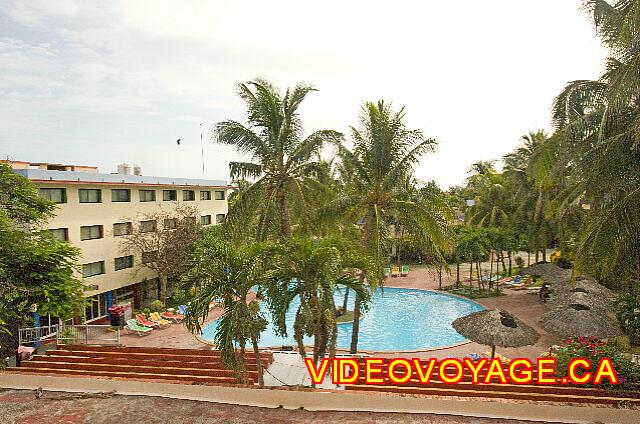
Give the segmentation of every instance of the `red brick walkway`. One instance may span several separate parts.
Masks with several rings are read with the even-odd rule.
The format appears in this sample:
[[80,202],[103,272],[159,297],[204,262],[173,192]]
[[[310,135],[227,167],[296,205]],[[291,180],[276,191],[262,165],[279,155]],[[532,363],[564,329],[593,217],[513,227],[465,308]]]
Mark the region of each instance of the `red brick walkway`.
[[272,424],[316,423],[337,424],[367,423],[394,424],[403,423],[428,424],[526,424],[531,422],[525,421],[484,419],[426,414],[404,414],[353,412],[314,412],[299,410],[270,409],[163,398],[132,396],[115,396],[111,398],[101,399],[96,398],[56,400],[51,398],[74,396],[67,393],[44,392],[40,399],[36,399],[33,391],[0,391],[0,423],[5,424],[39,424],[43,423],[72,424],[86,423],[95,424],[133,423],[138,424],[198,424],[202,423],[221,424],[261,423]]

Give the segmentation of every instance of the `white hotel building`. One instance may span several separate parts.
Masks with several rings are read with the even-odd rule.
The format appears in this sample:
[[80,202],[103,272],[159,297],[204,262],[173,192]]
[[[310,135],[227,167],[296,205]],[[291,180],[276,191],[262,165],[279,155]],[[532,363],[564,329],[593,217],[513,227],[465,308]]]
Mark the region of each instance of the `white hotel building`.
[[[56,237],[67,241],[81,249],[82,278],[90,290],[85,294],[95,300],[86,311],[86,320],[91,321],[104,317],[109,306],[116,303],[130,303],[138,307],[158,298],[159,280],[149,268],[136,266],[142,258],[122,251],[120,238],[130,233],[133,227],[141,225],[134,217],[161,211],[170,211],[180,205],[187,204],[198,209],[202,225],[214,225],[223,221],[227,211],[227,195],[231,188],[226,181],[132,175],[126,167],[118,167],[121,173],[113,174],[98,173],[97,167],[11,161],[1,161],[10,165],[15,172],[29,179],[39,187],[41,195],[57,204],[55,215],[45,225]],[[163,223],[156,223],[160,229]]]

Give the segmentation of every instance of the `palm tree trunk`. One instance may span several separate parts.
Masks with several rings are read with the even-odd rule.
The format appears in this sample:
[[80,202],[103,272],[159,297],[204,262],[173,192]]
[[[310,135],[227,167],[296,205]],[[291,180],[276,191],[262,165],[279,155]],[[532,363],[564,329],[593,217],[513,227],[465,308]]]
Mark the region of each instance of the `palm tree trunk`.
[[538,263],[539,261],[539,250],[540,249],[536,248],[535,253],[535,263]]
[[544,248],[543,246],[542,253],[542,258],[543,262],[547,262],[546,255],[546,243]]
[[[359,324],[361,312],[361,299],[357,292],[356,294],[353,314],[352,337],[350,349],[350,353],[353,354],[357,353],[357,349],[359,332]],[[364,280],[364,276],[362,274],[360,278],[361,280],[361,284]]]
[[277,209],[278,218],[280,229],[280,236],[281,240],[290,238],[292,233],[291,229],[291,225],[289,211],[286,204],[284,191],[281,186],[276,193]]
[[241,339],[239,344],[240,346],[240,353],[239,358],[237,355],[238,363],[238,370],[239,378],[242,382],[246,384],[248,382],[247,377],[247,370],[245,356],[245,340]]
[[304,339],[302,319],[300,312],[300,309],[298,309],[294,323],[294,338],[296,341],[298,346],[298,350],[300,355],[303,359],[306,357],[306,352],[303,337]]
[[159,273],[160,287],[160,291],[159,296],[161,301],[165,304],[167,296],[168,278],[164,273]]
[[348,304],[349,291],[349,287],[345,287],[345,294],[343,302],[343,313],[346,313]]
[[469,277],[469,284],[471,287],[472,283],[473,266],[473,262],[470,262]]
[[505,264],[505,258],[503,253],[501,250],[500,255],[500,260],[502,264],[503,272],[504,273],[508,272]]
[[459,287],[460,283],[460,263],[457,259],[456,261],[456,287]]
[[530,266],[531,265],[530,260],[531,254],[530,250],[527,250],[527,266]]
[[251,340],[252,342],[254,355],[256,360],[257,366],[258,379],[259,387],[264,387],[263,372],[258,343],[257,339],[255,335],[252,335]]
[[508,276],[510,277],[512,274],[512,253],[510,250],[508,253],[508,264],[509,262],[508,271]]
[[440,263],[439,268],[438,274],[439,284],[439,289],[441,292],[442,288],[442,273],[443,267],[442,263]]
[[[491,251],[490,256],[490,264],[489,281],[491,282],[493,271],[493,254]],[[497,269],[496,272],[497,274]]]

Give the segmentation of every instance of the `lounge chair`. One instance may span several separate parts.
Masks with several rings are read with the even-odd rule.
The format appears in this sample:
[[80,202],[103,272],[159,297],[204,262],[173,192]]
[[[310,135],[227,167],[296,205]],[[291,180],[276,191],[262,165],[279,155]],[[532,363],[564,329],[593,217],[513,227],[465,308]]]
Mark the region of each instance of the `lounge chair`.
[[389,267],[385,267],[383,270],[384,278],[389,277],[389,276],[391,273],[391,268]]
[[128,319],[125,328],[136,333],[140,336],[148,335],[151,330],[152,332],[152,328],[146,327],[138,324],[136,320],[134,319]]
[[400,276],[400,270],[398,266],[393,266],[392,268],[391,275],[392,277],[396,277]]
[[404,277],[408,276],[409,272],[409,266],[407,265],[402,265],[400,273],[401,276]]
[[144,314],[140,313],[136,314],[135,318],[138,324],[142,325],[143,326],[152,328],[157,327],[161,324],[154,322],[147,319]]
[[173,312],[166,311],[161,314],[161,317],[166,319],[168,320],[172,320],[176,322],[180,322],[181,321],[186,317],[182,314],[177,314]]
[[150,314],[150,319],[155,322],[158,323],[161,329],[166,328],[171,325],[171,321],[162,318],[158,312],[153,312],[151,313]]
[[188,309],[186,305],[179,305],[178,307],[179,313],[186,316],[188,313]]

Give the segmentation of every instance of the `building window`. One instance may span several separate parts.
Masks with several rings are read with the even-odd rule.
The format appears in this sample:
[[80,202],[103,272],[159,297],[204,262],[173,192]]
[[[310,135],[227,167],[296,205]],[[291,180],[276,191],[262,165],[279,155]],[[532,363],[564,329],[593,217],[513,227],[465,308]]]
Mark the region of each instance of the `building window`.
[[152,251],[150,252],[143,252],[142,255],[142,263],[145,264],[151,263],[156,261],[157,255],[157,251]]
[[95,262],[82,265],[82,274],[83,278],[91,277],[92,276],[104,274],[104,261]]
[[142,233],[151,232],[156,230],[156,221],[154,220],[148,220],[146,221],[141,221],[140,224],[140,232]]
[[194,201],[195,199],[195,191],[193,190],[183,190],[183,201]]
[[85,321],[89,321],[94,320],[106,315],[106,295],[107,294],[103,293],[98,295],[89,297],[86,299],[91,303],[86,307],[85,314]]
[[177,201],[177,191],[175,190],[163,190],[163,201]]
[[112,202],[130,202],[131,200],[130,189],[112,189]]
[[211,192],[209,191],[200,191],[200,200],[211,200]]
[[131,286],[122,287],[115,290],[114,291],[114,297],[115,303],[122,302],[124,303],[134,297],[133,292],[133,285],[129,285]]
[[79,203],[102,203],[101,193],[101,189],[79,189]]
[[201,216],[201,224],[204,225],[210,225],[211,223],[211,215],[203,215],[205,216]]
[[81,240],[87,240],[103,238],[103,225],[94,225],[92,226],[82,226],[80,229]]
[[216,214],[216,224],[220,224],[224,223],[225,217],[227,215],[223,214]]
[[140,202],[151,202],[156,200],[156,194],[155,190],[139,190]]
[[163,226],[165,230],[176,229],[177,227],[177,219],[173,218],[168,218],[170,219],[164,219],[164,221]]
[[41,197],[50,201],[54,203],[61,204],[67,202],[66,192],[66,188],[42,188],[38,190]]
[[62,241],[68,241],[68,228],[60,228],[56,229],[50,229],[49,231],[52,236],[57,240]]
[[131,255],[127,256],[119,257],[115,258],[115,271],[134,267],[133,266],[133,257],[134,256]]
[[214,199],[217,200],[225,200],[225,192],[223,191],[215,191],[214,194]]
[[132,233],[132,223],[130,222],[126,222],[124,223],[114,223],[113,228],[114,236],[121,236],[128,235]]

